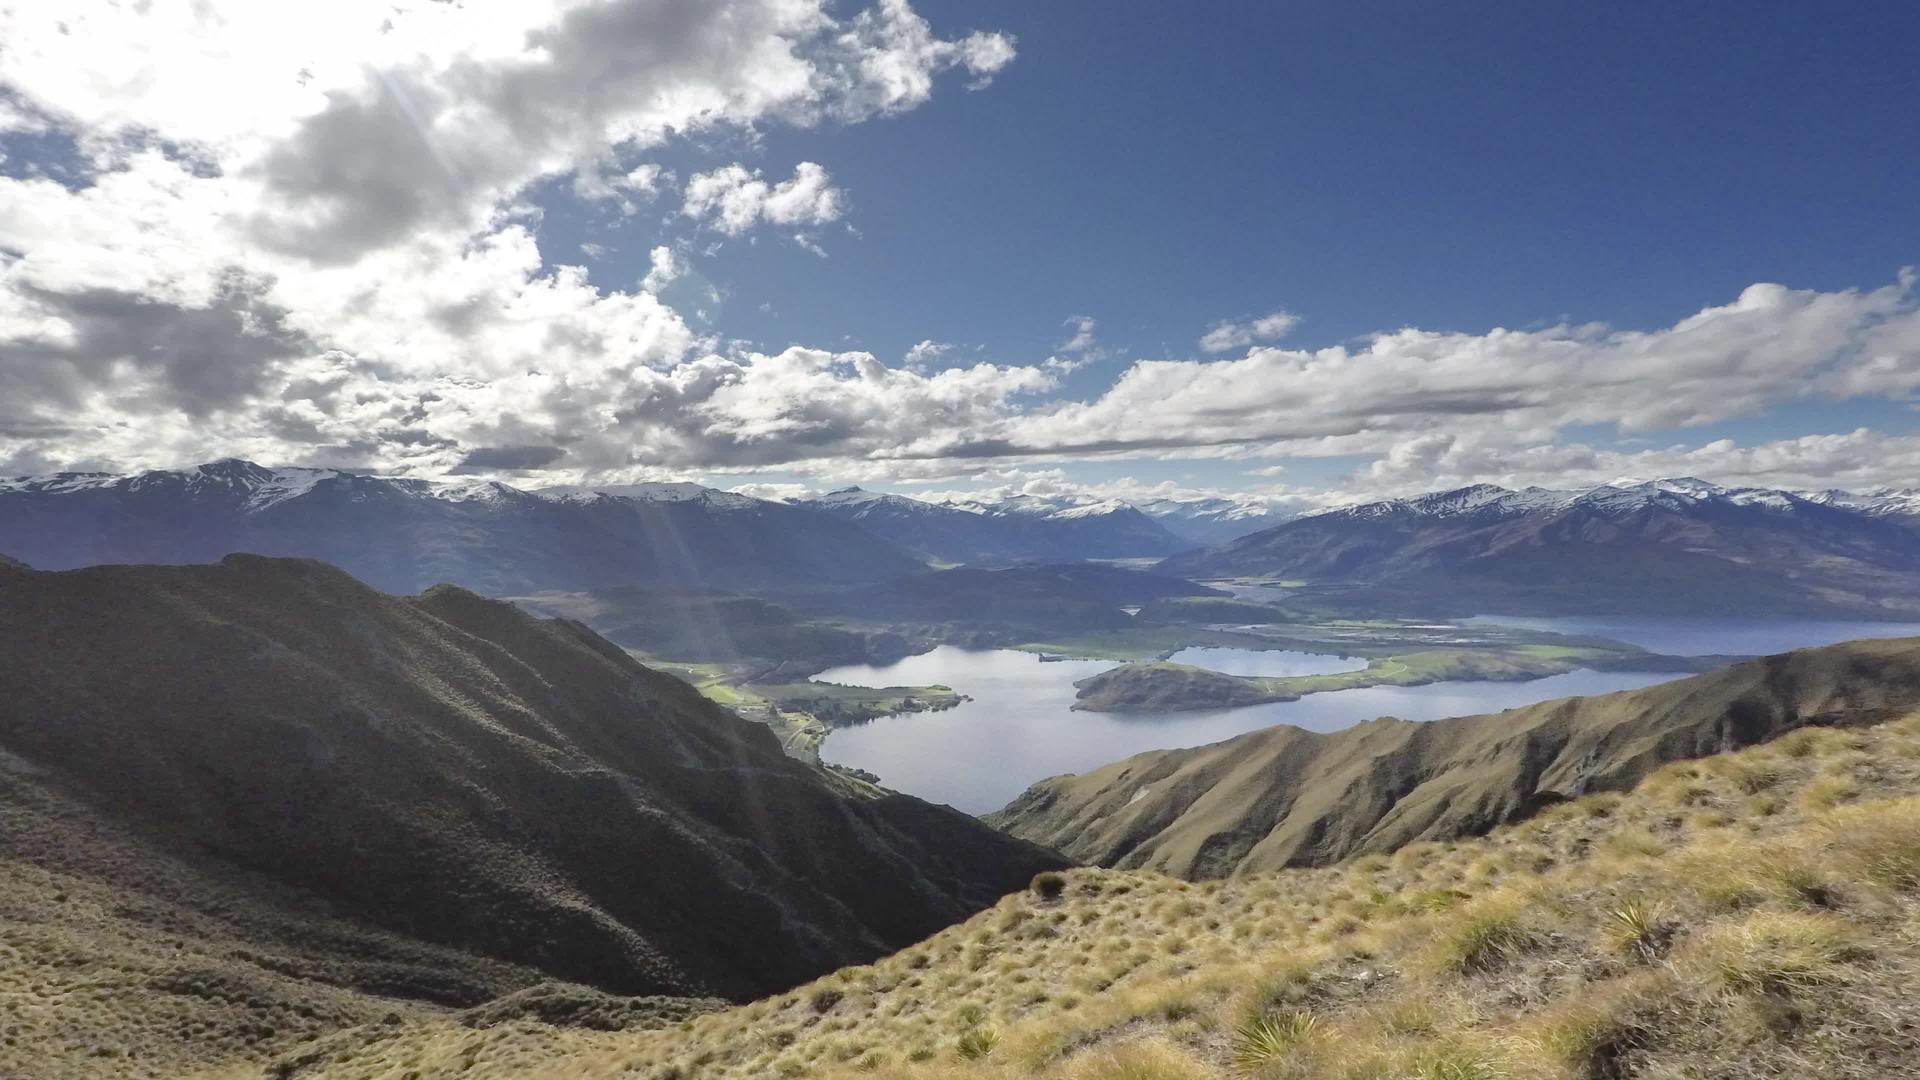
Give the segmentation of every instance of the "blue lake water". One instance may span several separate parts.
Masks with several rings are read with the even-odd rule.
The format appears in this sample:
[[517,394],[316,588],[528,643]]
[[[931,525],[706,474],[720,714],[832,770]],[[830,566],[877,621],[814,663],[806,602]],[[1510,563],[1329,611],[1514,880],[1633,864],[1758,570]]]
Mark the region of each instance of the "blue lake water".
[[1636,617],[1534,617],[1487,615],[1461,620],[1468,625],[1501,625],[1573,635],[1602,637],[1637,645],[1653,652],[1677,655],[1764,655],[1862,638],[1920,636],[1920,623],[1739,618]]
[[[1498,710],[1554,698],[1638,688],[1677,677],[1673,674],[1580,671],[1528,682],[1455,682],[1416,687],[1380,687],[1313,694],[1296,701],[1202,712],[1108,714],[1070,711],[1075,698],[1074,682],[1115,666],[1112,661],[1042,661],[1037,655],[1013,650],[968,650],[947,646],[885,666],[857,665],[822,671],[815,680],[861,686],[946,685],[973,699],[947,711],[899,715],[832,732],[821,749],[824,759],[876,772],[889,787],[974,813],[1000,808],[1039,778],[1087,769],[1148,750],[1202,745],[1283,722],[1318,731],[1333,731],[1385,714],[1415,721]],[[1208,667],[1255,665],[1264,654],[1242,650],[1209,650]]]

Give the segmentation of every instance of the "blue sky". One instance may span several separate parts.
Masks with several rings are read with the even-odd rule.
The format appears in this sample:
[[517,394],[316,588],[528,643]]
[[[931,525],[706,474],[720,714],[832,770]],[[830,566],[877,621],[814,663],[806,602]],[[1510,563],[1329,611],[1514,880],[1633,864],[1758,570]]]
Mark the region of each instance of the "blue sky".
[[985,93],[944,95],[899,122],[769,134],[765,161],[821,160],[853,195],[860,242],[835,241],[830,269],[761,254],[720,263],[744,294],[771,300],[780,316],[731,310],[732,331],[766,343],[851,341],[886,356],[927,337],[978,344],[1008,358],[1049,350],[1067,313],[1093,314],[1115,346],[1146,356],[1184,356],[1212,320],[1284,307],[1306,317],[1296,339],[1313,346],[1400,325],[1476,331],[1570,317],[1646,327],[1665,325],[1760,280],[1825,290],[1883,283],[1917,257],[1920,91],[1920,9],[1913,5],[1641,4],[1630,18],[1606,5],[1518,2],[1461,5],[1236,3],[1209,7],[1206,19],[1179,5],[1137,5],[1128,14],[1077,4],[920,4],[937,27],[1001,29],[1017,35],[1021,55]]
[[[1675,471],[1792,487],[1913,485],[1920,458],[1910,402],[1920,371],[1916,253],[1920,8],[1902,3],[1611,5],[1557,3],[1117,5],[929,2],[782,6],[750,0],[557,0],[489,14],[348,6],[321,25],[277,30],[233,7],[170,19],[86,6],[88,54],[29,12],[0,33],[0,390],[0,470],[136,467],[224,454],[426,473],[493,471],[527,484],[681,477],[775,493],[854,482],[919,494],[1022,490],[1130,497],[1218,494],[1297,505],[1478,481],[1572,485]],[[158,238],[126,257],[132,223]]]

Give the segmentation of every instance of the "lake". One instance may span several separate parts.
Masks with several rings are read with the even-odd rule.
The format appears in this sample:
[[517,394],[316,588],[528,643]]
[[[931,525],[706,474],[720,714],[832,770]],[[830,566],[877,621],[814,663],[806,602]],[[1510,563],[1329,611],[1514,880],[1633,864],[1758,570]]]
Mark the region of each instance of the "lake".
[[1574,635],[1601,637],[1636,645],[1657,653],[1676,655],[1764,655],[1862,638],[1920,636],[1920,624],[1867,621],[1733,618],[1643,617],[1534,617],[1486,615],[1460,620],[1467,625],[1500,625]]
[[[1636,688],[1678,677],[1670,673],[1575,672],[1522,683],[1454,682],[1415,687],[1379,687],[1312,694],[1296,701],[1201,712],[1108,714],[1070,711],[1076,695],[1073,683],[1116,665],[1107,660],[1042,660],[1035,654],[1013,650],[969,650],[946,646],[884,666],[856,665],[821,671],[815,680],[860,686],[947,685],[972,699],[950,710],[889,717],[832,732],[820,749],[826,760],[873,771],[890,787],[975,814],[1000,808],[1039,778],[1088,769],[1147,750],[1203,745],[1274,724],[1289,723],[1314,731],[1334,731],[1383,714],[1416,721],[1498,710],[1554,698]],[[1349,670],[1358,665],[1335,657],[1293,653],[1272,661],[1259,651],[1209,649],[1203,665],[1219,670],[1250,670],[1262,664],[1319,663],[1322,670]],[[1185,650],[1176,656],[1196,656],[1202,650]]]

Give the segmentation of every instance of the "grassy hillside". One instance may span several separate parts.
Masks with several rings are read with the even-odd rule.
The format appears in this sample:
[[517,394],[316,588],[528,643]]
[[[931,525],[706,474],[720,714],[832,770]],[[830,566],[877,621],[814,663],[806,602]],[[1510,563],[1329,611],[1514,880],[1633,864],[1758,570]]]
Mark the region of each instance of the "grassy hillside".
[[0,1007],[0,1041],[16,1009],[42,1016],[51,1046],[116,1048],[129,1025],[145,1040],[245,1044],[262,1056],[321,1026],[424,1007],[474,1006],[551,979],[623,994],[749,998],[894,949],[967,916],[1060,859],[957,814],[790,759],[769,732],[709,702],[687,683],[648,669],[577,623],[532,618],[506,604],[447,587],[414,598],[382,595],[325,564],[235,555],[217,565],[0,573],[0,939],[7,973],[30,972]]
[[1044,779],[988,820],[1022,837],[1050,844],[1085,863],[1149,869],[1192,878],[1333,861],[1358,853],[1392,850],[1410,842],[1471,834],[1587,791],[1625,788],[1665,762],[1750,745],[1806,724],[1863,725],[1920,706],[1920,639],[1885,639],[1787,653],[1644,689],[1545,702],[1504,712],[1418,724],[1383,717],[1328,734],[1279,725],[1209,746],[1143,753],[1080,775]]
[[1134,871],[1082,870],[1041,878],[982,914],[872,965],[846,969],[788,993],[652,1031],[604,1033],[522,1022],[477,1032],[446,1016],[347,1031],[294,1058],[279,1075],[311,1080],[384,1077],[724,1078],[889,1076],[912,1080],[1186,1080],[1235,1075],[1271,1080],[1324,1077],[1432,1080],[1819,1077],[1841,1080],[1920,1076],[1920,715],[1908,714],[1877,728],[1797,730],[1758,748],[1660,768],[1630,792],[1587,795],[1479,839],[1413,845],[1328,868],[1257,872],[1200,884]]

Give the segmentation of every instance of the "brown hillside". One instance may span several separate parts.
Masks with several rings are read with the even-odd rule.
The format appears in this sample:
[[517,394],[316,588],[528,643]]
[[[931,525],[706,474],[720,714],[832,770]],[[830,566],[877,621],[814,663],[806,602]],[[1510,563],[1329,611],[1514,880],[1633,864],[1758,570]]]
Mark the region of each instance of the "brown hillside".
[[[0,838],[8,874],[58,880],[56,891],[126,888],[129,875],[182,874],[192,882],[143,881],[159,924],[221,918],[249,909],[322,914],[304,958],[278,964],[303,976],[455,1003],[472,1003],[547,975],[632,994],[751,996],[884,953],[964,917],[1059,860],[946,809],[865,791],[786,757],[771,734],[708,702],[683,682],[645,668],[577,623],[533,619],[510,606],[447,587],[410,599],[379,594],[325,564],[234,555],[211,567],[113,567],[0,575],[0,785],[11,822]],[[273,940],[287,920],[228,929],[241,940]],[[341,949],[324,943],[327,918],[358,929]],[[391,986],[347,967],[393,968]],[[112,918],[144,920],[102,900]]]
[[1796,730],[1760,747],[1661,767],[1629,793],[1596,792],[1482,836],[1357,857],[1336,867],[1287,869],[1196,883],[1143,871],[1082,869],[1045,877],[966,922],[869,966],[844,969],[788,993],[670,1025],[606,1032],[525,1022],[481,1030],[445,1017],[346,1029],[277,1060],[282,1080],[759,1080],[770,1078],[937,1080],[1698,1080],[1888,1080],[1920,1075],[1920,712],[1872,728]]
[[1920,704],[1920,638],[1858,642],[1784,654],[1637,691],[1551,701],[1505,712],[1416,724],[1385,717],[1326,735],[1280,725],[1205,747],[1144,753],[1081,775],[1042,780],[987,821],[1096,865],[1149,869],[1195,879],[1290,866],[1327,864],[1357,853],[1390,851],[1410,842],[1474,834],[1588,791],[1625,788],[1663,763],[1750,746],[1802,725],[1869,724]]

